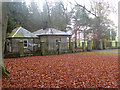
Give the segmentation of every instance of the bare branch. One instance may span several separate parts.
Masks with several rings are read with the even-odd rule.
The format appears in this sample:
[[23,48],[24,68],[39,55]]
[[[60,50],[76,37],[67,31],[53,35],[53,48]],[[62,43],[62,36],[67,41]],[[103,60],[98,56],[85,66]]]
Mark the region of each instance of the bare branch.
[[84,6],[81,5],[76,2],[77,5],[83,8],[88,12],[95,16],[96,17],[97,17],[96,14],[93,13]]
[[74,0],[76,4],[74,4],[68,1],[69,3],[75,6],[77,5],[83,8],[88,12],[95,16],[95,17],[99,17],[97,15],[93,13],[84,6],[77,3],[76,0]]

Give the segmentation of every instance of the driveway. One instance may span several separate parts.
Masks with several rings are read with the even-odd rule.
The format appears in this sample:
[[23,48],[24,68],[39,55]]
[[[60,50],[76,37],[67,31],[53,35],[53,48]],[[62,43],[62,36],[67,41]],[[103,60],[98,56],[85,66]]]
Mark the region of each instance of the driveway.
[[118,53],[120,53],[120,50],[93,50],[95,51],[106,52]]

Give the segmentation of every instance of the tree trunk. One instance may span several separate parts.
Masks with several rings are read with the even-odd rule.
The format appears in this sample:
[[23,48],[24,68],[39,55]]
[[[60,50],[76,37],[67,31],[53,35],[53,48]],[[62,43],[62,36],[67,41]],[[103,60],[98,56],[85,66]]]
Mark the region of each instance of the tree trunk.
[[77,48],[77,30],[75,30],[75,48]]
[[9,17],[8,13],[9,15],[8,9],[8,5],[7,7],[8,3],[9,2],[2,2],[1,4],[0,2],[0,7],[2,7],[2,16],[1,14],[2,18],[2,23],[0,23],[0,25],[3,27],[0,29],[0,33],[3,35],[1,35],[2,37],[2,41],[1,39],[2,45],[1,44],[0,46],[3,46],[1,47],[2,49],[2,54],[1,52],[2,56],[0,60],[0,64],[2,68],[1,67],[3,76],[7,78],[11,76],[8,74],[10,74],[5,67],[4,62],[4,52],[5,48],[6,36],[7,29],[8,15]]

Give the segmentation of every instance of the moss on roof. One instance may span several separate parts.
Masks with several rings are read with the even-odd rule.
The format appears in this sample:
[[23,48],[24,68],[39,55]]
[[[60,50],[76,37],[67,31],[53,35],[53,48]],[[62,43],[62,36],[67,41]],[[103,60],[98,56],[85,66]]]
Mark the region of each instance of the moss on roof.
[[18,27],[14,29],[8,37],[12,37],[14,34],[18,29]]
[[21,37],[34,37],[32,38],[37,37],[36,35],[25,29],[21,27],[16,27],[18,28],[15,28],[12,32],[8,37],[8,38]]

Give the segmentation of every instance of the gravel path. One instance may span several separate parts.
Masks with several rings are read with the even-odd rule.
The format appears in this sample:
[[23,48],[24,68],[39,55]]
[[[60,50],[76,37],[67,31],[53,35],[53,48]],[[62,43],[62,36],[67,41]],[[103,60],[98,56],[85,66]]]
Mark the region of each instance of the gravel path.
[[106,52],[111,52],[116,53],[120,53],[120,51],[116,50],[92,50],[95,51]]

